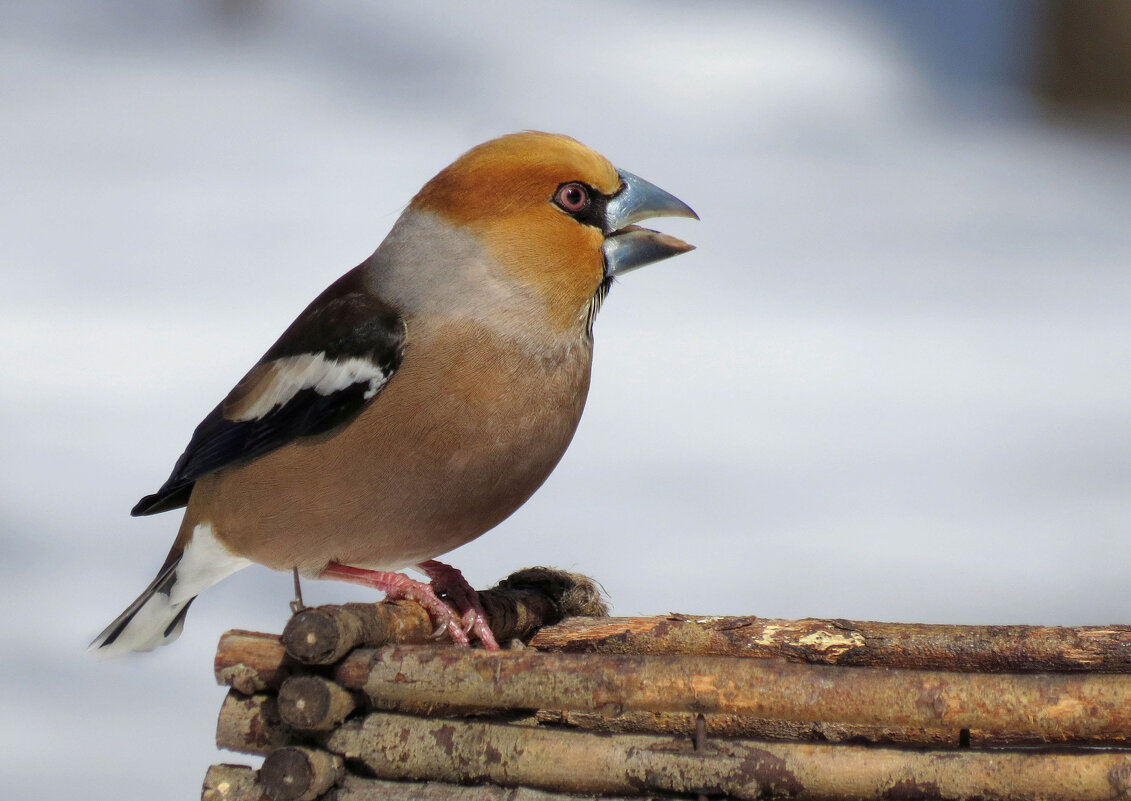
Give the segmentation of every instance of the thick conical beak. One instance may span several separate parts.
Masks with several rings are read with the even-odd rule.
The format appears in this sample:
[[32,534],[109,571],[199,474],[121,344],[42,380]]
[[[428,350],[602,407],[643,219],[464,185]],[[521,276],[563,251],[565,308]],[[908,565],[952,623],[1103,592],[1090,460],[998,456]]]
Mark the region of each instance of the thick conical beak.
[[638,221],[656,217],[675,216],[699,219],[697,214],[686,204],[669,193],[629,172],[620,170],[622,185],[619,191],[609,199],[606,208],[605,241],[603,246],[607,276],[617,276],[636,268],[692,250],[694,247],[674,237],[634,225]]

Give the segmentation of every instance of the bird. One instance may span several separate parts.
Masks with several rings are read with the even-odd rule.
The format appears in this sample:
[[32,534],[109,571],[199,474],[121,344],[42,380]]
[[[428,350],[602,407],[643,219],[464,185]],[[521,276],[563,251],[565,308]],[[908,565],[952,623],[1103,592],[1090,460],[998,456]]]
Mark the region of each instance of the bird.
[[[134,517],[186,508],[176,539],[152,583],[89,646],[99,657],[150,650],[177,639],[195,596],[253,562],[298,576],[353,582],[384,591],[388,599],[417,599],[456,644],[498,648],[473,590],[457,569],[435,559],[494,528],[530,498],[561,459],[579,423],[590,384],[594,320],[615,279],[628,271],[694,249],[677,238],[636,225],[641,220],[666,216],[699,218],[687,204],[566,135],[523,130],[472,147],[422,186],[373,254],[318,295],[198,426],[165,483],[133,508]],[[397,571],[414,567],[431,580],[424,583]]]

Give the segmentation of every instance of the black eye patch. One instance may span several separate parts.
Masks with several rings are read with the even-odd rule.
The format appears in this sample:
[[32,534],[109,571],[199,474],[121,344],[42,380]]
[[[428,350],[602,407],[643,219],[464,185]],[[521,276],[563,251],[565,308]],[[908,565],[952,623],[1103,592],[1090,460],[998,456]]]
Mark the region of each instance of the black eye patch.
[[583,224],[592,226],[604,231],[606,222],[606,210],[609,198],[589,185],[578,182],[569,182],[569,184],[563,184],[558,190],[570,184],[579,184],[588,191],[589,201],[583,208],[574,212],[564,208],[560,203],[554,203],[560,208],[579,222]]

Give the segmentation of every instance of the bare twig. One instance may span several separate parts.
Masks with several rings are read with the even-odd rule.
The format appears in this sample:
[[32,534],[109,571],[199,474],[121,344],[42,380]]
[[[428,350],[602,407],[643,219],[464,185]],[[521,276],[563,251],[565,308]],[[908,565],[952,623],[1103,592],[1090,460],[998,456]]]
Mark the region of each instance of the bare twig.
[[277,689],[291,672],[291,663],[277,635],[257,633],[239,630],[230,630],[221,636],[214,662],[214,671],[218,684],[230,686],[242,693],[247,694]]
[[289,742],[291,734],[280,718],[275,696],[263,694],[245,696],[235,691],[229,691],[221,707],[216,734],[217,747],[245,753],[265,754]]
[[573,619],[540,630],[530,643],[538,649],[629,654],[686,654],[774,658],[821,664],[983,672],[1131,672],[1131,626],[1101,626],[1069,628],[1034,626],[966,626],[884,623],[825,619],[785,620],[750,617],[698,617],[674,615],[662,617]]
[[336,663],[356,647],[367,644],[402,643],[426,643],[430,641],[435,627],[426,611],[415,602],[401,601],[388,603],[331,605],[308,608],[292,617],[284,629],[282,640],[288,654],[298,661],[308,665],[326,665]]
[[677,739],[639,735],[613,736],[455,720],[432,720],[402,715],[375,713],[362,720],[345,723],[327,741],[329,750],[361,763],[378,778],[424,779],[461,783],[489,781],[506,786],[521,786],[561,792],[614,794],[681,793],[725,794],[737,798],[855,799],[928,798],[1072,801],[1118,798],[1131,791],[1131,755],[1098,751],[1075,754],[959,751],[937,752],[856,746],[711,740],[705,752],[694,753],[687,738]]
[[341,757],[313,748],[289,746],[277,749],[267,756],[259,772],[259,783],[272,801],[313,801],[330,788],[345,773]]
[[[505,788],[494,784],[462,785],[434,782],[412,782],[390,781],[346,775],[337,786],[323,797],[323,801],[585,801],[578,795],[549,792],[525,788]],[[602,796],[603,801],[630,801],[627,797]],[[632,801],[641,801],[637,795]]]
[[[997,734],[1026,734],[1050,742],[1093,740],[1131,732],[1131,675],[967,674],[926,671],[855,669],[720,657],[543,653],[532,650],[494,652],[404,645],[354,653],[337,673],[338,681],[349,689],[364,689],[374,708],[415,713],[459,713],[479,709],[540,709],[594,712],[612,716],[628,711],[725,714],[784,721],[828,721],[875,727],[889,726],[951,730],[974,729]],[[359,663],[369,663],[365,685],[350,684],[363,674]]]
[[247,766],[224,764],[211,765],[207,772],[202,790],[201,801],[269,801],[257,783],[257,771]]
[[[844,742],[951,748],[958,746],[959,737],[954,730],[901,727],[869,727],[821,721],[783,721],[715,713],[703,715],[707,736],[809,742]],[[687,736],[696,731],[697,714],[685,713],[628,711],[613,715],[597,713],[547,709],[536,712],[537,723],[549,726],[561,726],[585,731],[613,733],[661,734],[671,736]]]
[[[1069,732],[1039,735],[1025,732],[990,732],[966,729],[886,726],[867,726],[827,721],[795,721],[766,719],[714,713],[704,715],[709,736],[804,742],[850,743],[943,748],[968,747],[983,748],[1026,747],[1054,745],[1131,748],[1131,732],[1079,736]],[[539,710],[534,717],[542,725],[562,726],[595,732],[685,735],[695,730],[696,715],[685,713],[631,711],[613,715],[563,710]]]
[[304,731],[329,731],[342,722],[356,707],[356,702],[352,694],[335,683],[321,677],[312,675],[299,675],[288,678],[280,689],[278,697],[278,710],[282,721],[293,728]]

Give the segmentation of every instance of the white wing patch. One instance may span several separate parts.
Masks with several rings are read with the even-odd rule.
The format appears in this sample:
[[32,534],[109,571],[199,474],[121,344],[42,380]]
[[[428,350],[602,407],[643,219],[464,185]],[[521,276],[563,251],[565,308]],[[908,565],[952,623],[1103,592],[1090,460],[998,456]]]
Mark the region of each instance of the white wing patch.
[[358,383],[368,383],[363,398],[372,398],[388,380],[388,375],[382,368],[365,358],[328,359],[323,352],[280,358],[270,363],[270,373],[259,384],[254,401],[239,409],[238,414],[228,417],[232,421],[243,422],[262,418],[275,408],[286,404],[299,392],[305,389],[313,389],[319,394],[327,396]]

